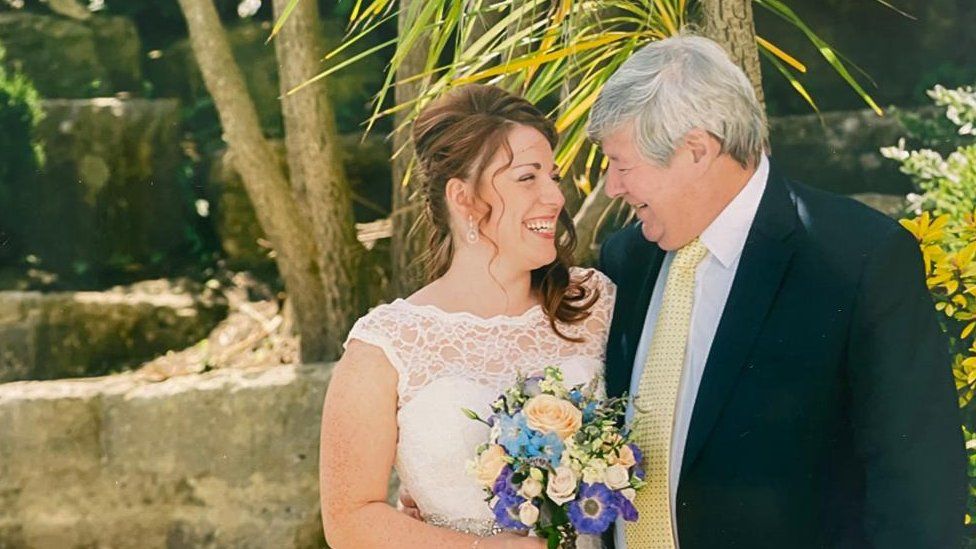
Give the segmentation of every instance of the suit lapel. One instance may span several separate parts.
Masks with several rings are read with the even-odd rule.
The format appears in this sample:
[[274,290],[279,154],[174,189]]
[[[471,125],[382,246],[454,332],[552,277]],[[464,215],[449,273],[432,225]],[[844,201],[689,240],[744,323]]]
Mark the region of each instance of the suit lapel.
[[647,242],[638,230],[638,237],[637,249],[632,250],[637,271],[629,283],[618,288],[615,310],[608,349],[607,387],[609,395],[618,396],[630,390],[630,382],[635,358],[652,292],[664,258],[665,252],[652,243]]
[[789,190],[773,166],[752,227],[746,241],[732,286],[710,350],[695,403],[682,462],[682,477],[694,463],[712,430],[733,388],[770,308],[786,272],[795,247],[794,231],[797,221],[796,208]]

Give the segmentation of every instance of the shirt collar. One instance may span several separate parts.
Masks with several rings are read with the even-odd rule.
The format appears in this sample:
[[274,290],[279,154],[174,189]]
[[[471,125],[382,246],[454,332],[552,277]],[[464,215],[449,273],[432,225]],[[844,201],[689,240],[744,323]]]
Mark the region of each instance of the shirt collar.
[[713,256],[726,268],[730,268],[742,253],[745,243],[767,183],[769,172],[769,162],[765,155],[761,155],[759,165],[744,187],[703,232],[699,238]]

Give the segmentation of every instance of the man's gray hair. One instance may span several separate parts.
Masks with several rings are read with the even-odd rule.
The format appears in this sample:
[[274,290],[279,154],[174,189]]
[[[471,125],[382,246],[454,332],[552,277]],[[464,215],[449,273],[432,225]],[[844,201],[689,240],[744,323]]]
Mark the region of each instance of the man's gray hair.
[[767,132],[764,116],[749,79],[716,42],[700,36],[680,35],[651,43],[635,53],[621,65],[605,84],[591,110],[587,131],[591,139],[598,142],[625,124],[633,122],[636,148],[646,159],[661,165],[668,165],[676,149],[689,131],[696,128],[712,133],[722,144],[722,152],[727,153],[744,166],[759,160],[766,142]]

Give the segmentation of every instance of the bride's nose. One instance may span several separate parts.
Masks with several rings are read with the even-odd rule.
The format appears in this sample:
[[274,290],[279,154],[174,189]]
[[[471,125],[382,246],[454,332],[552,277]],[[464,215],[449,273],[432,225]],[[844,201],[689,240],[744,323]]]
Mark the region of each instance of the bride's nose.
[[556,206],[561,209],[565,203],[565,198],[559,185],[559,182],[549,177],[549,182],[545,184],[541,193],[540,200],[543,204]]

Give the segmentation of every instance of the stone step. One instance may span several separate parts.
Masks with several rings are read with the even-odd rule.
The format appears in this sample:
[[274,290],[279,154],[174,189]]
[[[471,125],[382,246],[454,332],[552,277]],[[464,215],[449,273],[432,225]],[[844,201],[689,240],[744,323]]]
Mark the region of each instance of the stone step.
[[0,292],[0,382],[94,376],[133,367],[170,350],[178,350],[195,344],[206,337],[210,331],[227,313],[227,303],[207,293],[191,292],[166,280],[144,282],[106,292]]
[[120,549],[208,547],[212,549],[250,547],[310,549],[325,547],[319,516],[318,451],[322,399],[331,373],[331,365],[280,366],[256,370],[225,369],[150,383],[132,373],[94,379],[7,383],[0,385],[0,536],[0,547],[66,548],[71,547],[109,547]]

